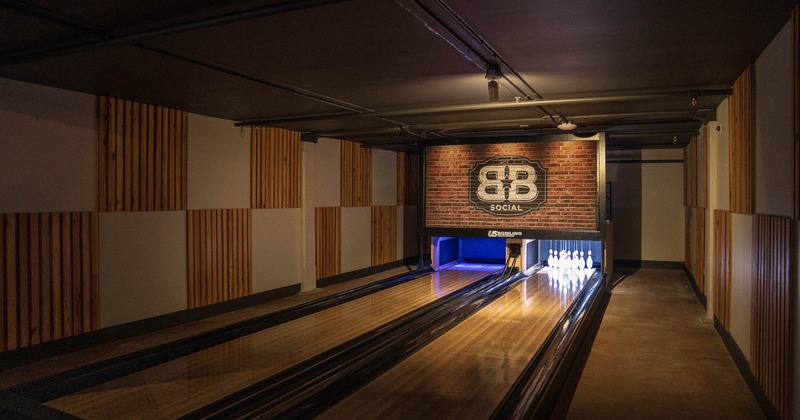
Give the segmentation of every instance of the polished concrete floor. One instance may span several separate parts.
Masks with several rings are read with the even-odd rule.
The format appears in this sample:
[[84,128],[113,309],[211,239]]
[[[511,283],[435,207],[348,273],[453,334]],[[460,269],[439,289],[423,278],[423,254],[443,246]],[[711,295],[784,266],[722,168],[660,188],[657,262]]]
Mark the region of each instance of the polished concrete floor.
[[765,417],[718,335],[682,270],[640,269],[622,280],[612,291],[612,297],[570,408],[568,419],[761,419]]

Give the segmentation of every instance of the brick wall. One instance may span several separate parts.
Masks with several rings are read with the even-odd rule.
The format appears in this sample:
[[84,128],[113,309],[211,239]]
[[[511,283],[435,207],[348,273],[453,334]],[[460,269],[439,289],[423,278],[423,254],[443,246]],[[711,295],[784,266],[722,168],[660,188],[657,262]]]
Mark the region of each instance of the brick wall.
[[[447,146],[431,146],[426,148],[426,228],[487,228],[533,230],[597,230],[597,141],[562,141],[557,142],[486,144]],[[469,171],[478,163],[497,156],[521,156],[540,163],[547,171],[547,201],[537,210],[521,216],[495,216],[475,208],[468,199]]]

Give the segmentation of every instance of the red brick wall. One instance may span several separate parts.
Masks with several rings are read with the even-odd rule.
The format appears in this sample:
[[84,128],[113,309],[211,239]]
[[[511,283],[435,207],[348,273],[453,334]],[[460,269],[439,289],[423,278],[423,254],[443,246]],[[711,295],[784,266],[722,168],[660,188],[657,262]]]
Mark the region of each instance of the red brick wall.
[[[426,148],[426,228],[486,228],[532,230],[597,230],[597,141],[561,141],[556,142],[485,144],[446,146],[431,146]],[[468,199],[469,171],[478,163],[497,156],[521,156],[540,163],[547,172],[547,201],[537,210],[521,216],[495,216],[475,208]]]

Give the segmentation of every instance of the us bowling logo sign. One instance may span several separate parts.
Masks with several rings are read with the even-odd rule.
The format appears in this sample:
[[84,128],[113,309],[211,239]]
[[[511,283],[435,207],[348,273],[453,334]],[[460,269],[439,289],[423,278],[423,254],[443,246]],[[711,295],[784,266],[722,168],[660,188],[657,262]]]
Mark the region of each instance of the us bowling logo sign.
[[526,214],[539,208],[546,200],[547,196],[546,185],[546,170],[539,163],[520,156],[492,157],[484,162],[477,163],[469,172],[469,200],[476,208],[497,216],[517,216]]

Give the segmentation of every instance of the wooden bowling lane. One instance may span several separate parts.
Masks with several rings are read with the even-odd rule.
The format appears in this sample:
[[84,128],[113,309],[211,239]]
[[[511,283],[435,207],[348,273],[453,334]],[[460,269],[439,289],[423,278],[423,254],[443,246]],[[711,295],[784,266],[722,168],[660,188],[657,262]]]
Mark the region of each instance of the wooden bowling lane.
[[217,328],[226,326],[285,309],[381,280],[395,275],[404,274],[410,271],[405,267],[399,267],[354,280],[341,283],[229,312],[172,327],[113,341],[99,345],[93,345],[86,348],[35,362],[23,364],[17,367],[0,370],[0,389],[7,389],[17,385],[37,380],[75,368],[109,359],[204,333]]
[[108,418],[177,417],[243,388],[380,325],[390,320],[486,276],[486,271],[464,271],[455,269],[432,274],[353,301],[194,354],[48,402],[48,406],[85,418]]
[[488,418],[580,290],[580,280],[566,286],[549,278],[546,269],[529,278],[512,290],[389,371],[322,414],[320,418],[333,419],[369,418],[392,419],[423,418],[483,419]]

